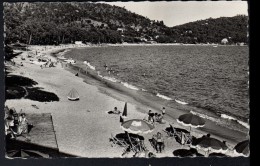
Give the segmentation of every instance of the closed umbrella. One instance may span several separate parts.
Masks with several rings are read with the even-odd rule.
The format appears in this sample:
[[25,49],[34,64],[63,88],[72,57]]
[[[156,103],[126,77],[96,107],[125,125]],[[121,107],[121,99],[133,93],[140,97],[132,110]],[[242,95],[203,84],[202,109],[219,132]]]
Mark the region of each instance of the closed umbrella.
[[234,148],[234,150],[235,154],[243,156],[248,157],[250,152],[249,149],[249,140],[244,140],[246,141],[239,142]]
[[179,117],[177,120],[177,122],[185,126],[189,126],[190,127],[190,131],[192,126],[194,128],[203,127],[205,124],[205,120],[202,118],[196,115],[189,113],[188,114],[184,114],[180,116]]
[[127,117],[127,103],[126,101],[122,115],[123,117]]

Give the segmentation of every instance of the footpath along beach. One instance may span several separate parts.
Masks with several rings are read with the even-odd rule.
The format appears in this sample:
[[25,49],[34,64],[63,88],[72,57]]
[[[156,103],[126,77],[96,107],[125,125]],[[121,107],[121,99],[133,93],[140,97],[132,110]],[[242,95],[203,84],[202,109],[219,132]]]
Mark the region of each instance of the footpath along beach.
[[[56,135],[58,147],[61,152],[90,158],[101,157],[120,157],[124,149],[117,147],[112,147],[109,141],[112,133],[114,135],[125,132],[120,128],[120,116],[107,114],[106,112],[112,110],[116,107],[122,112],[126,101],[128,104],[128,119],[143,119],[146,115],[149,109],[159,112],[159,111],[135,100],[131,97],[107,87],[99,85],[94,86],[95,81],[86,76],[76,77],[74,71],[65,67],[65,62],[62,66],[60,62],[54,67],[41,68],[39,64],[32,64],[28,58],[21,60],[21,57],[27,57],[28,51],[25,51],[14,59],[16,64],[23,63],[23,66],[13,66],[10,74],[19,75],[30,78],[38,83],[35,87],[40,87],[46,91],[55,93],[59,97],[59,101],[47,102],[42,102],[25,99],[8,99],[5,104],[9,107],[14,107],[18,112],[21,108],[25,113],[51,113],[52,115],[54,128]],[[182,146],[172,138],[167,137],[163,130],[171,124],[175,127],[190,129],[177,123],[176,119],[172,118],[182,114],[176,110],[172,115],[165,115],[166,124],[155,124],[155,128],[152,133],[144,134],[145,144],[148,150],[156,154],[156,157],[173,157],[173,151],[180,148],[189,149],[189,146]],[[237,137],[237,140],[228,139],[225,135],[212,135],[212,137],[227,141],[230,150],[227,154],[230,156],[235,156],[232,148],[240,141],[246,139],[244,135],[228,129],[215,125],[211,122],[207,121],[206,125],[209,125],[217,130],[221,130],[225,133]],[[51,54],[62,50],[77,47],[74,45],[65,45],[63,46],[30,46],[29,49],[32,53],[37,51],[37,55],[45,55],[55,63],[56,57],[51,56]],[[157,153],[151,145],[149,141],[156,132],[161,132],[165,139],[165,150],[161,153]],[[72,88],[76,89],[80,96],[80,101],[68,101],[67,96]],[[201,137],[205,133],[198,129],[192,129],[192,134],[197,137]],[[36,105],[39,109],[35,109],[32,105]],[[199,150],[199,153],[204,154],[205,152]],[[133,157],[129,154],[124,157]],[[36,60],[36,56],[30,59]],[[92,84],[85,83],[92,82]]]

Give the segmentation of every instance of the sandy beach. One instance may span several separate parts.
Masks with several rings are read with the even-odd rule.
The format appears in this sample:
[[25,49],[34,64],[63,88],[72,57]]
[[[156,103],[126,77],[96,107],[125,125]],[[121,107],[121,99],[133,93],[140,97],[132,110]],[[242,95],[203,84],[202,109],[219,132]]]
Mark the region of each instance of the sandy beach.
[[[10,74],[19,75],[30,78],[38,83],[35,87],[40,87],[46,91],[55,93],[59,97],[59,101],[49,102],[40,102],[27,99],[17,99],[7,100],[5,104],[16,109],[19,112],[21,108],[25,113],[51,113],[53,118],[53,123],[55,131],[59,150],[65,153],[91,158],[102,157],[120,157],[124,149],[117,147],[112,147],[109,141],[110,136],[125,132],[120,127],[119,115],[112,115],[105,113],[116,107],[122,112],[126,101],[128,104],[128,119],[138,118],[143,119],[146,115],[149,109],[159,112],[160,104],[157,109],[151,108],[129,96],[104,86],[94,86],[95,81],[86,76],[76,77],[71,69],[65,69],[59,62],[56,67],[46,68],[41,68],[39,64],[32,64],[27,57],[23,61],[20,57],[26,57],[29,52],[25,51],[13,60],[18,64],[22,62],[25,66],[15,66]],[[182,146],[172,138],[166,137],[166,133],[162,131],[171,124],[177,127],[188,129],[189,128],[178,124],[171,114],[165,116],[166,124],[160,124],[156,123],[154,131],[148,134],[143,134],[146,147],[158,157],[173,157],[173,151],[182,148],[189,149],[189,146]],[[49,54],[66,49],[79,47],[75,45],[64,45],[62,46],[30,46],[29,48],[34,54],[37,50],[37,55],[44,55],[55,62],[57,59]],[[161,153],[157,153],[148,141],[159,130],[165,138],[165,150]],[[80,101],[69,101],[66,96],[73,87],[79,92],[80,97]],[[232,149],[237,142],[228,139],[228,145],[231,149],[227,154],[234,156]],[[192,129],[192,135],[199,137],[207,133],[197,129]],[[213,135],[214,138],[224,139],[221,136]],[[134,155],[130,153],[123,157],[131,157]],[[40,109],[35,109],[32,105],[36,105]],[[199,150],[199,153],[204,154],[205,152]],[[176,112],[175,116],[182,114]],[[30,59],[36,60],[36,56]],[[228,132],[229,130],[224,129],[222,130]],[[220,127],[215,130],[223,129]],[[86,83],[91,82],[92,84]]]

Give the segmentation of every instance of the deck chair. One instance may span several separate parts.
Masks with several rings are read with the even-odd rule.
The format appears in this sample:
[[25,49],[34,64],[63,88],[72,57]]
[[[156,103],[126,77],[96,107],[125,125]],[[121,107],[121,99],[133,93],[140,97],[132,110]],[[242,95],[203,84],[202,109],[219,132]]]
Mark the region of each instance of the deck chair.
[[124,147],[124,148],[128,147],[128,143],[126,141],[122,140],[120,140],[114,136],[113,135],[112,133],[111,135],[110,142],[112,142],[111,146],[114,147],[115,146]]
[[193,137],[188,133],[186,133],[176,132],[175,137],[176,141],[181,144],[184,145],[191,144],[193,139]]
[[169,127],[164,130],[163,131],[168,134],[166,135],[169,137],[175,137],[177,133],[176,132],[175,128],[170,124],[170,127]]
[[131,149],[134,153],[134,157],[136,157],[140,156],[141,153],[145,153],[147,150],[147,149],[144,144],[144,141],[140,140],[139,140],[136,138],[131,138],[132,141],[133,139],[132,146],[130,147]]

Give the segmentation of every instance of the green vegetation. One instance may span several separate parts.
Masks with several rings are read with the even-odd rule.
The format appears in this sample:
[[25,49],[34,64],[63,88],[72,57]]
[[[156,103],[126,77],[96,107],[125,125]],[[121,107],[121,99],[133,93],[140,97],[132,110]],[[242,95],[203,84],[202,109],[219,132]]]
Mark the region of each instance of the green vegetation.
[[215,19],[209,18],[209,19],[197,21],[174,27],[173,27],[168,35],[177,37],[174,39],[178,42],[183,43],[220,43],[222,39],[227,38],[229,43],[233,44],[236,43],[242,42],[247,43],[247,36],[248,28],[247,30],[248,21],[248,17],[243,15],[237,15],[239,16],[231,17],[223,17]]
[[163,21],[155,21],[131,12],[124,8],[100,3],[58,2],[48,3],[41,2],[31,3],[4,3],[4,19],[6,27],[6,43],[13,43],[17,41],[28,44],[49,44],[72,43],[76,41],[82,41],[85,43],[118,43],[127,42],[132,43],[147,42],[151,43],[155,42],[162,43],[220,43],[223,38],[227,38],[230,43],[238,43],[242,42],[247,43],[247,30],[248,16],[239,16],[228,18],[209,19],[190,23],[174,27],[168,27],[164,25]]

